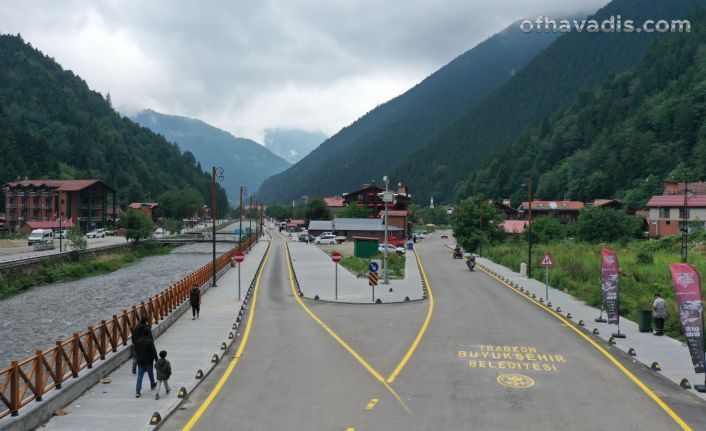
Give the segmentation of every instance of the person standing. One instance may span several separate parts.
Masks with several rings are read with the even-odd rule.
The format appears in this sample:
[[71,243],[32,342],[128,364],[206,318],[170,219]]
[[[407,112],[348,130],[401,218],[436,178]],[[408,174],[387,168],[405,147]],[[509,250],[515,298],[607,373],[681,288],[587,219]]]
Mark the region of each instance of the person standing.
[[155,366],[157,377],[158,384],[157,387],[157,392],[154,399],[159,400],[159,392],[162,384],[164,384],[166,394],[170,393],[170,388],[168,384],[168,380],[172,373],[171,368],[170,362],[166,359],[167,353],[165,350],[159,352],[159,358],[156,363]]
[[654,335],[659,336],[664,335],[664,324],[666,316],[666,305],[664,300],[659,293],[655,293],[654,296],[653,308],[654,316],[655,327],[655,331]]
[[198,286],[193,286],[190,295],[190,303],[192,310],[192,321],[199,317],[201,300],[201,293]]
[[151,384],[150,389],[154,389],[157,385],[154,377],[153,368],[153,364],[158,358],[154,341],[149,330],[143,327],[140,332],[139,337],[134,343],[134,349],[137,361],[137,367],[136,398],[140,398],[141,394],[142,384],[144,374],[147,373]]

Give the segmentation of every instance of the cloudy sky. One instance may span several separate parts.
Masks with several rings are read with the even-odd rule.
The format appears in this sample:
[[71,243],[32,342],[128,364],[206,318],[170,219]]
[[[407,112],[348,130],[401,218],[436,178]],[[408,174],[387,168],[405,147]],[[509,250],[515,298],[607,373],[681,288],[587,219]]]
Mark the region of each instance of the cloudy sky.
[[199,118],[233,133],[262,142],[265,128],[291,128],[332,134],[380,104],[401,93],[461,53],[520,18],[544,15],[558,16],[597,10],[608,0],[280,0],[220,1],[150,0],[60,1],[6,0],[0,3],[0,33],[21,33],[24,39],[85,79],[92,88],[110,95],[116,108],[129,115],[147,107],[166,113]]

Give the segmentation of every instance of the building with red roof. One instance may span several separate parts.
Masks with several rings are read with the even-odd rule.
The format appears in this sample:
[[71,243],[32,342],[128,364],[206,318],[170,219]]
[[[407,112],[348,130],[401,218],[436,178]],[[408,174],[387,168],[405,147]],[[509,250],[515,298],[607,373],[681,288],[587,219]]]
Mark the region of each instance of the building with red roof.
[[519,235],[523,234],[528,224],[528,220],[505,220],[499,224],[499,227],[503,229],[508,235]]
[[[5,199],[6,226],[18,229],[26,222],[56,222],[60,217],[67,226],[69,219],[72,224],[79,225],[84,231],[105,226],[110,212],[114,223],[117,203],[117,191],[100,180],[91,179],[87,180],[30,180],[26,179],[6,183],[3,187]],[[112,206],[112,212],[108,210]]]
[[[549,201],[533,200],[531,208],[532,212],[532,217],[550,216],[556,218],[563,224],[575,223],[578,218],[580,210],[584,208],[584,203],[579,201],[561,200],[563,201]],[[518,209],[519,214],[523,219],[528,219],[529,206],[528,202],[524,200]]]
[[340,212],[345,207],[345,203],[343,197],[325,197],[324,200],[332,215],[334,216]]
[[150,217],[154,221],[156,221],[156,210],[159,206],[159,203],[149,202],[143,203],[137,202],[129,204],[128,208],[138,210],[144,213]]
[[665,236],[678,235],[682,219],[686,216],[686,220],[690,224],[694,222],[701,222],[706,228],[706,195],[691,194],[686,197],[686,213],[685,215],[684,195],[674,195],[658,195],[651,198],[646,205],[649,211],[648,221],[650,237],[661,237]]

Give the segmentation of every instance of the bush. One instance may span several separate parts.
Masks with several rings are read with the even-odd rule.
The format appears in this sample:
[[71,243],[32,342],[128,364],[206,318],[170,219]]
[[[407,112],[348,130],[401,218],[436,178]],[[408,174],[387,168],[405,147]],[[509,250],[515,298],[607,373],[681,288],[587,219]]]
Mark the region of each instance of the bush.
[[636,238],[640,237],[642,223],[640,219],[629,215],[623,211],[609,208],[594,207],[590,207],[581,210],[576,226],[576,235],[578,239],[594,243],[605,242],[623,241],[627,239]]
[[[547,216],[548,217],[539,217],[532,220],[532,243],[546,243],[563,238],[565,229],[556,218]],[[527,231],[525,231],[524,237],[527,238]]]
[[636,259],[638,263],[647,264],[652,264],[654,263],[654,259],[652,254],[647,252],[643,250],[638,250],[636,254]]

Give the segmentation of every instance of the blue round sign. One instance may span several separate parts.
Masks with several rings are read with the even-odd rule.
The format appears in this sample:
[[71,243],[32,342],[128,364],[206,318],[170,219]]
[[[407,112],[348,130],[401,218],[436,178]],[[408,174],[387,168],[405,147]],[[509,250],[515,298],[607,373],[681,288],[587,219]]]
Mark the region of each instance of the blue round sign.
[[368,267],[370,272],[378,272],[379,266],[377,262],[370,262]]

